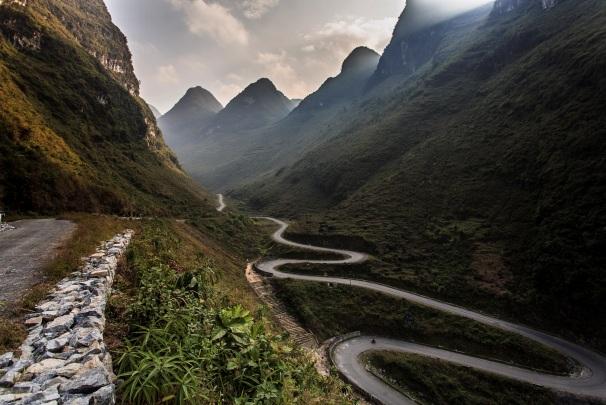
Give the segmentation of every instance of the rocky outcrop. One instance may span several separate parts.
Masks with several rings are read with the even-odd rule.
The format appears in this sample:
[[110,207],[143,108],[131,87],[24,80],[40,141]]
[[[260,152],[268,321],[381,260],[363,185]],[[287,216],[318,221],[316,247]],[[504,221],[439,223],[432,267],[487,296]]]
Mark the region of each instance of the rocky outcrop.
[[533,4],[534,3],[539,3],[544,10],[546,10],[555,7],[557,4],[558,0],[496,0],[494,4],[493,15],[501,15],[506,14],[513,11]]
[[115,391],[111,357],[103,341],[103,334],[105,323],[105,307],[119,260],[133,236],[133,232],[129,230],[104,243],[94,254],[87,258],[81,270],[60,282],[47,300],[39,304],[35,312],[28,317],[25,323],[30,328],[28,336],[20,349],[21,354],[18,359],[12,352],[0,357],[0,404],[114,404]]
[[520,8],[527,5],[531,1],[527,0],[496,0],[494,4],[494,8],[493,15],[500,15],[508,13],[512,11]]
[[16,229],[12,226],[8,224],[4,223],[0,223],[0,232],[9,231],[9,230],[13,230]]
[[102,0],[89,0],[85,1],[73,0],[64,0],[62,1],[51,1],[47,3],[47,7],[71,33],[80,44],[90,55],[94,56],[107,71],[133,95],[139,95],[139,82],[135,75],[132,63],[132,56],[127,44],[127,39],[117,26],[113,24],[111,16],[106,6]]
[[[23,29],[23,22],[18,18],[12,15],[4,18],[0,18],[0,35],[5,36],[15,48],[21,51],[41,51],[43,35],[38,29]],[[25,7],[28,3],[19,1],[9,1],[4,3],[0,0],[0,5],[15,5]]]
[[[139,95],[139,82],[134,73],[131,54],[128,48],[126,38],[112,22],[111,17],[103,1],[99,0],[90,0],[85,2],[73,0],[65,0],[61,2],[52,2],[48,3],[49,10],[57,17],[87,51],[98,60],[105,69],[109,72],[133,95]],[[38,36],[33,38],[23,37],[13,38],[14,45],[20,48],[40,49],[40,37],[38,32]],[[29,5],[28,0],[0,0],[0,5],[14,5],[25,7]]]
[[435,13],[433,7],[418,0],[408,0],[406,7],[399,19],[391,41],[381,58],[377,70],[369,81],[368,88],[373,87],[392,76],[399,75],[403,77],[412,75],[424,66],[432,66],[428,63],[439,63],[446,58],[442,53],[441,47],[446,35],[452,35],[452,31],[457,27],[472,23],[480,18],[485,18],[488,13],[493,17],[504,15],[510,12],[527,7],[539,7],[545,10],[555,7],[559,0],[496,0],[490,12],[490,7],[481,7],[452,18],[440,20],[439,15]]
[[22,35],[14,35],[12,39],[13,45],[17,48],[23,50],[28,50],[39,51],[41,48],[41,44],[42,34],[39,32],[34,32],[30,37]]
[[377,69],[368,82],[367,89],[372,88],[389,78],[393,76],[407,77],[412,75],[424,67],[439,63],[449,56],[441,47],[448,36],[452,36],[454,31],[463,27],[475,25],[484,20],[490,12],[490,7],[481,7],[454,17],[446,18],[435,12],[435,7],[421,1],[408,0],[406,7],[400,17],[391,40],[380,59]]
[[344,60],[340,74],[325,81],[317,91],[311,94],[304,99],[293,112],[294,116],[326,109],[337,104],[350,104],[352,100],[361,95],[369,78],[373,75],[379,62],[380,57],[375,51],[365,47],[358,47],[351,52],[348,57]]
[[552,8],[556,6],[558,0],[541,0],[543,9],[548,9]]

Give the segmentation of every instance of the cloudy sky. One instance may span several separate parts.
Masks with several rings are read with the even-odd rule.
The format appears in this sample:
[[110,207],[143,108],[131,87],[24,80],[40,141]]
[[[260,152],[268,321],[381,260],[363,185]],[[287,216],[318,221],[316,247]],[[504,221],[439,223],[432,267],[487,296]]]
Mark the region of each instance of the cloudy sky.
[[[289,98],[302,98],[314,90],[328,77],[338,73],[342,61],[353,48],[363,44],[381,52],[388,42],[398,17],[404,8],[406,0],[106,0],[114,21],[128,37],[137,75],[142,82],[142,96],[165,113],[190,87],[199,85],[208,89],[224,104],[250,83],[262,77],[269,77]],[[483,3],[489,0],[423,0],[445,3],[457,9]]]

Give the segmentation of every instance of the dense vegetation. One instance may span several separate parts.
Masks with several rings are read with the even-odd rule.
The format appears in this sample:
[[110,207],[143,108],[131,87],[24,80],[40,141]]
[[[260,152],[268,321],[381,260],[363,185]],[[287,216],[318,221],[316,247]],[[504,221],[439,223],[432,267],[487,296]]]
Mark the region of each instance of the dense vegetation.
[[116,367],[123,382],[120,386],[121,398],[125,403],[144,404],[164,402],[179,403],[225,403],[246,404],[253,403],[276,404],[351,403],[351,399],[341,394],[340,385],[334,380],[325,380],[317,374],[312,363],[283,337],[271,333],[263,319],[220,293],[216,286],[216,280],[223,272],[205,257],[167,223],[158,221],[145,224],[142,231],[128,250],[126,264],[122,267],[117,282],[119,291],[112,299],[108,310],[111,320],[110,333],[115,339],[117,331],[123,333],[114,347]]
[[279,296],[301,319],[306,326],[324,340],[336,336],[357,331],[367,334],[398,338],[487,358],[516,363],[527,367],[538,368],[559,373],[567,373],[571,365],[561,355],[529,340],[510,333],[503,332],[467,319],[443,313],[374,292],[340,286],[331,287],[326,285],[294,281],[278,280],[277,282]]
[[[369,92],[366,100],[332,121],[334,136],[288,168],[275,168],[275,174],[239,193],[254,209],[301,218],[299,232],[361,236],[377,247],[377,265],[369,276],[467,305],[489,310],[544,327],[604,349],[606,345],[604,324],[606,295],[604,266],[606,249],[605,170],[604,120],[606,77],[606,4],[600,0],[560,1],[556,7],[545,12],[537,0],[504,15],[488,15],[489,8],[463,16],[447,26],[433,56],[412,74],[405,72],[386,78]],[[407,40],[424,40],[422,35]]]
[[457,366],[436,360],[413,355],[384,352],[374,352],[365,354],[365,359],[373,373],[400,391],[409,395],[421,404],[464,404],[469,405],[478,404],[538,404],[587,404],[592,402],[571,397],[559,397],[555,393],[508,379],[482,373],[465,367]]
[[130,214],[172,213],[195,209],[207,210],[211,204],[202,201],[208,196],[182,172],[172,152],[165,146],[151,111],[138,96],[138,84],[132,73],[131,61],[125,38],[114,25],[102,1],[47,0],[31,2],[25,7],[11,2],[0,6],[0,203],[5,211],[33,212],[96,211]]

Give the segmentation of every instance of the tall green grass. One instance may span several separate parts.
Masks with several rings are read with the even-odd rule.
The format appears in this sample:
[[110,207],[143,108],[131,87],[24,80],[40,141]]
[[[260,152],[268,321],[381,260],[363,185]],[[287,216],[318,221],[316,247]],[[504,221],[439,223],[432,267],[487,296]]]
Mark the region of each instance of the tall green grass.
[[112,301],[109,308],[109,316],[116,319],[117,308],[127,308],[122,317],[128,325],[127,340],[114,352],[115,366],[121,382],[119,390],[121,402],[131,404],[173,403],[178,404],[275,404],[352,403],[338,392],[341,385],[319,376],[312,363],[283,336],[276,336],[269,332],[263,319],[218,293],[215,283],[220,270],[210,261],[200,256],[194,259],[181,257],[183,240],[175,236],[164,221],[146,225],[128,252],[125,274],[129,274],[133,285],[132,294],[126,305]]

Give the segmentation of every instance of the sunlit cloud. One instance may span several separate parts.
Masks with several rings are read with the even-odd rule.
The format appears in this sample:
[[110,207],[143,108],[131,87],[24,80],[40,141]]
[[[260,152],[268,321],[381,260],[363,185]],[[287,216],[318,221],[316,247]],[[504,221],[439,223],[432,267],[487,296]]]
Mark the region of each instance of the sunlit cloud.
[[176,84],[180,82],[176,67],[171,64],[169,65],[159,66],[156,73],[155,78],[157,83],[165,85]]
[[290,56],[284,51],[278,53],[264,52],[258,53],[255,62],[263,67],[263,70],[267,72],[267,77],[270,78],[279,89],[287,93],[287,97],[300,98],[306,96],[311,90],[310,86],[303,80],[295,68],[298,60]]
[[[399,16],[404,8],[405,0],[205,0],[105,0],[115,21],[127,36],[133,53],[136,72],[142,83],[142,93],[147,100],[166,111],[191,87],[199,85],[211,91],[224,104],[251,83],[262,77],[269,77],[288,97],[301,98],[316,90],[327,78],[338,74],[344,59],[354,48],[365,45],[381,53],[388,43]],[[416,0],[430,3],[438,11],[451,13],[478,5],[489,0]]]
[[174,7],[183,13],[188,28],[191,33],[201,36],[207,35],[222,43],[246,45],[248,43],[249,35],[242,23],[231,14],[230,10],[217,3],[208,3],[204,0],[169,0],[173,7]]
[[256,19],[260,18],[267,13],[271,9],[275,7],[279,4],[280,0],[243,0],[242,3],[243,12],[246,17],[252,19]]
[[302,49],[306,52],[310,52],[324,50],[329,50],[338,54],[341,59],[354,48],[360,46],[366,46],[375,50],[382,51],[390,40],[393,30],[397,21],[397,17],[391,17],[379,19],[369,19],[361,17],[350,16],[325,23],[324,25],[317,30],[304,36],[305,40],[308,44]]

